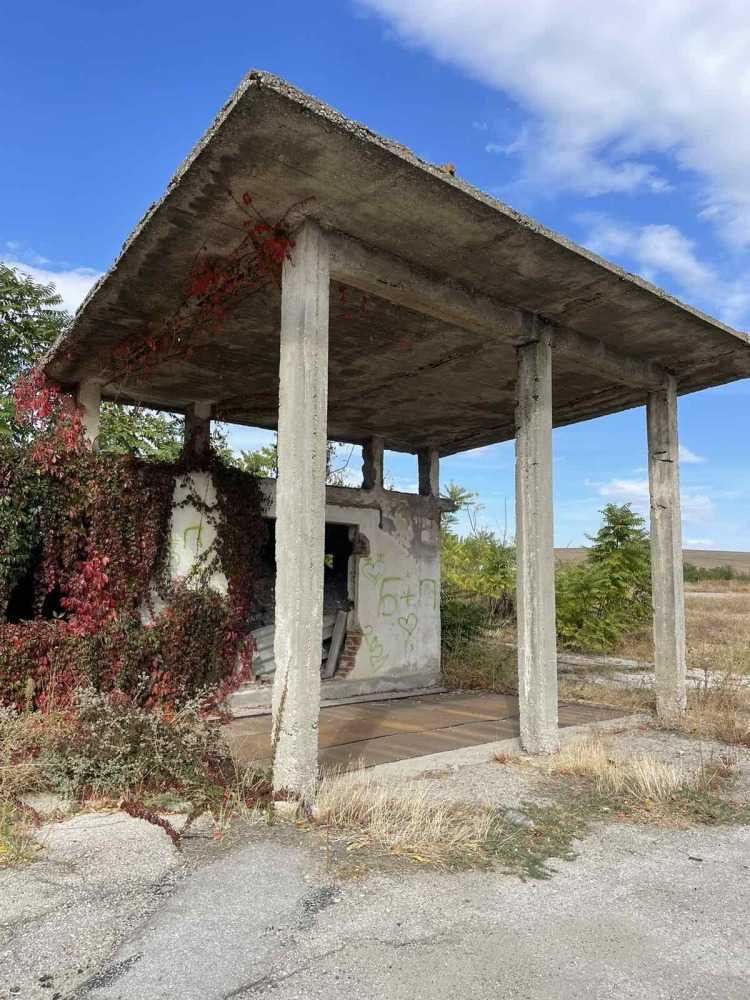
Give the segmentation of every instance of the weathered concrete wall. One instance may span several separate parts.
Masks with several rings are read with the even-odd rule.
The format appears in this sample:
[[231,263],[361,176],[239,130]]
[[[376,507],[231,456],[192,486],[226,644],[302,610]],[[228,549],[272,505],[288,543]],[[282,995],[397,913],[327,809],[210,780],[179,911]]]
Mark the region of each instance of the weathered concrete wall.
[[[213,507],[217,501],[216,492],[210,474],[203,472],[193,472],[176,478],[174,490],[170,550],[171,577],[188,579],[198,571],[202,557],[211,550],[216,539],[216,530],[197,505],[189,504],[181,506],[192,491],[206,505]],[[227,580],[223,573],[214,571],[209,580],[210,586],[223,593],[227,592]]]
[[[327,490],[326,521],[356,527],[358,534],[351,562],[351,597],[355,606],[349,614],[347,634],[362,636],[348,680],[360,683],[363,691],[427,686],[438,683],[440,670],[440,570],[439,505],[431,498],[377,489],[370,491],[330,486]],[[275,516],[275,481],[265,480],[263,486],[269,501],[268,516]]]
[[[426,687],[440,682],[440,502],[433,498],[378,489],[368,490],[327,487],[326,522],[355,527],[354,553],[350,560],[350,597],[354,605],[347,625],[347,653],[340,663],[340,676],[346,671],[347,689],[361,692]],[[193,505],[179,506],[189,491],[186,481],[177,480],[171,539],[171,565],[173,577],[188,577],[200,557],[215,541],[215,529]],[[215,489],[207,473],[190,473],[193,491],[209,506],[216,501]],[[266,515],[275,518],[275,480],[269,479],[261,483],[268,502]],[[225,593],[227,584],[223,573],[212,576],[210,584]]]

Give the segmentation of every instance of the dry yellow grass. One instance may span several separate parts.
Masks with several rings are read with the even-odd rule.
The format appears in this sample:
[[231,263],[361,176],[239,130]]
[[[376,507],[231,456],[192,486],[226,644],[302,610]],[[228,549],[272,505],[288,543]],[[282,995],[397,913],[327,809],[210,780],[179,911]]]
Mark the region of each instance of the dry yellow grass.
[[696,776],[687,774],[680,768],[647,754],[635,754],[622,757],[615,756],[604,740],[594,739],[570,744],[548,759],[544,765],[550,774],[561,775],[572,775],[592,780],[597,790],[605,795],[617,797],[626,796],[636,800],[662,801],[668,799],[679,789],[697,781]]
[[451,651],[443,650],[442,669],[444,683],[448,687],[466,690],[481,690],[504,694],[514,694],[517,686],[516,677],[516,655],[515,648],[507,644],[505,632],[499,630],[493,633],[488,632],[467,644],[459,650]]
[[[701,738],[716,740],[732,745],[750,746],[750,688],[743,682],[744,678],[726,673],[718,681],[714,678],[699,686],[688,690],[688,710],[684,718],[668,728]],[[654,713],[655,707],[655,695],[652,687],[643,685],[629,687],[596,683],[581,676],[560,678],[559,696],[562,701],[592,703],[619,709],[629,713],[642,712]]]
[[403,854],[438,865],[446,864],[457,858],[464,860],[479,853],[488,836],[493,817],[486,811],[473,809],[435,798],[427,788],[410,786],[408,790],[379,785],[368,770],[357,770],[343,774],[334,773],[323,778],[317,794],[314,816],[318,824],[351,831],[365,840],[393,853]]
[[[750,674],[750,593],[723,597],[706,597],[688,592],[686,596],[686,625],[687,659],[689,668],[727,671],[738,674]],[[650,626],[625,638],[614,652],[616,656],[649,662],[653,662],[653,645]]]
[[718,580],[687,582],[685,584],[685,591],[688,593],[696,592],[694,593],[750,593],[750,580],[734,579],[730,580]]
[[[33,758],[33,752],[37,745],[37,734],[41,728],[33,717],[25,714],[17,715],[8,709],[0,708],[0,802],[10,802],[25,793],[37,790],[40,786],[38,771]],[[54,728],[55,716],[49,716],[49,725]]]
[[559,700],[565,702],[580,702],[596,704],[621,710],[627,714],[655,711],[655,695],[652,687],[644,685],[622,686],[613,684],[599,683],[587,679],[585,675],[565,675],[559,678]]
[[677,725],[678,729],[690,735],[719,740],[728,744],[750,746],[750,688],[741,682],[745,679],[727,673],[719,681],[711,680],[688,692],[688,712]]

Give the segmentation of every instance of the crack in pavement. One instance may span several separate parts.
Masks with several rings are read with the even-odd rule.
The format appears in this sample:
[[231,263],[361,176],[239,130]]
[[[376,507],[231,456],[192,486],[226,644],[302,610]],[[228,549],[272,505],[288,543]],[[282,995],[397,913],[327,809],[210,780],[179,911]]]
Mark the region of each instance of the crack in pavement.
[[268,973],[223,995],[220,1000],[241,1000],[252,995],[262,988],[275,988],[282,983],[309,971],[313,966],[330,957],[348,949],[366,944],[376,944],[386,948],[399,949],[410,946],[422,946],[442,943],[451,939],[443,932],[405,940],[397,940],[372,936],[360,936],[338,945],[308,959],[305,963],[283,974]]
[[115,963],[96,973],[78,986],[71,996],[71,1000],[78,1000],[90,994],[92,990],[108,986],[115,982],[128,972],[142,957],[142,953],[138,953],[116,963]]

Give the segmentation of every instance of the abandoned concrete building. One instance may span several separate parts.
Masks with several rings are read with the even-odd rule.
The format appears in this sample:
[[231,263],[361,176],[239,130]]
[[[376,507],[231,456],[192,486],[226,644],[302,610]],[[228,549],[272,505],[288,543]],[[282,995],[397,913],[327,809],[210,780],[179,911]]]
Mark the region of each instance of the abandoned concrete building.
[[[273,670],[275,784],[306,800],[316,785],[323,621],[335,630],[322,683],[350,695],[428,687],[439,683],[440,659],[439,458],[515,438],[518,578],[518,674],[522,746],[530,752],[553,752],[558,742],[553,533],[552,428],[638,406],[646,406],[658,712],[667,721],[685,708],[685,651],[676,397],[750,375],[750,340],[538,225],[463,182],[264,72],[250,72],[131,236],[115,264],[90,294],[49,363],[49,374],[78,393],[90,438],[96,438],[99,400],[113,399],[184,414],[193,439],[205,439],[211,417],[278,431],[278,479],[266,482],[275,526],[275,604],[257,624],[275,639],[259,658],[259,672]],[[284,260],[280,294],[248,297],[237,304],[210,345],[141,373],[137,385],[111,379],[111,357],[118,344],[176,308],[196,254],[207,253],[220,260],[237,229],[236,203],[248,191],[265,219],[282,219],[295,241],[292,259]],[[364,458],[362,489],[325,487],[327,439],[361,444]],[[420,494],[397,493],[383,486],[383,449],[417,453]],[[175,513],[175,573],[189,557],[190,510]],[[261,704],[270,687],[259,682],[238,695],[241,704]],[[350,309],[348,294],[367,297],[366,309]]]

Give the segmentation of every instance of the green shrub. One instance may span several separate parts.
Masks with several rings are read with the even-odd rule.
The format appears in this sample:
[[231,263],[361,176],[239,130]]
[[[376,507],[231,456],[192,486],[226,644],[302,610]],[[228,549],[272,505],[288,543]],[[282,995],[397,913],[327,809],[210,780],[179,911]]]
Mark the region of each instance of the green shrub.
[[649,620],[651,611],[650,552],[643,519],[633,512],[629,505],[619,506],[611,504],[602,509],[603,524],[596,536],[590,539],[593,543],[582,563],[558,566],[556,575],[557,630],[559,642],[563,647],[587,651],[611,651],[626,633],[639,627]]
[[495,617],[507,617],[512,614],[515,602],[515,548],[488,530],[476,529],[466,536],[460,537],[450,532],[443,532],[442,559],[442,576],[444,589],[449,593],[460,595],[470,594],[483,598],[489,613]]
[[[171,791],[192,802],[218,797],[235,770],[218,724],[205,719],[196,703],[189,703],[177,712],[143,709],[112,696],[101,695],[90,689],[80,689],[72,706],[66,712],[17,714],[7,709],[0,711],[0,778],[4,772],[4,764],[13,763],[14,769],[27,767],[26,787],[54,791],[77,801],[89,797],[118,798],[127,794]],[[11,798],[25,789],[15,780],[15,788],[0,780],[0,799]]]
[[451,651],[459,650],[462,646],[470,644],[489,623],[490,616],[486,603],[472,595],[460,596],[447,594],[444,590],[441,601],[441,638],[444,649]]
[[737,572],[731,565],[725,565],[714,567],[699,567],[686,561],[683,568],[685,582],[720,581],[729,581],[733,580],[744,581],[750,580],[750,574]]

